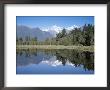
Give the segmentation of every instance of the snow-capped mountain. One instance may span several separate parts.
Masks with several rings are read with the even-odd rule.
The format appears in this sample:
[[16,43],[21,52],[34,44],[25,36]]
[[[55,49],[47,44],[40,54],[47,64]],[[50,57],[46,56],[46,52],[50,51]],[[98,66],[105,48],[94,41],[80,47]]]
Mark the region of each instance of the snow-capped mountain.
[[70,26],[68,27],[62,27],[55,25],[52,26],[47,28],[42,28],[42,32],[43,31],[49,32],[55,37],[57,33],[61,32],[63,29],[64,28],[66,29],[67,33],[74,29],[74,28],[78,28],[78,26],[76,25]]
[[20,37],[25,38],[27,36],[33,37],[37,37],[39,41],[40,40],[41,41],[47,39],[45,38],[49,38],[56,37],[56,34],[62,31],[63,29],[64,28],[65,28],[67,33],[71,31],[73,29],[77,27],[79,27],[75,25],[67,27],[62,27],[55,25],[53,25],[53,26],[45,28],[40,28],[38,27],[34,28],[30,28],[27,26],[17,26],[16,31],[17,29],[17,36]]
[[64,28],[62,27],[60,27],[56,25],[53,25],[53,26],[46,28],[42,28],[43,31],[49,32],[55,37],[57,33],[62,32],[60,31]]

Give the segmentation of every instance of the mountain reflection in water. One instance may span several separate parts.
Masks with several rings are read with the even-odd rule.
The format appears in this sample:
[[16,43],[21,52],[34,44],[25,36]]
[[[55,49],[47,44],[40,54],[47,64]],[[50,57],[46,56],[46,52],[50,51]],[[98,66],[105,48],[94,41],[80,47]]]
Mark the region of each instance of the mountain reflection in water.
[[16,53],[16,73],[19,74],[94,74],[94,53],[92,52],[84,51],[68,50],[69,49],[63,50],[57,50],[53,49],[49,50],[45,49],[46,50],[29,49],[26,49],[22,50],[17,50]]

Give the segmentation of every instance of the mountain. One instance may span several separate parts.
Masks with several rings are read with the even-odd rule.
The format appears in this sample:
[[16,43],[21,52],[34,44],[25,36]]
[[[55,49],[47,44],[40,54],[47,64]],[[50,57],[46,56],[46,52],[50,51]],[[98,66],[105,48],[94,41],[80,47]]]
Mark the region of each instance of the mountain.
[[19,26],[16,27],[17,35],[18,38],[21,37],[24,39],[26,36],[35,37],[37,37],[38,40],[41,41],[45,40],[47,38],[52,38],[54,36],[49,32],[43,31],[39,28],[30,28],[26,26],[21,26],[23,25]]
[[[62,66],[62,62],[58,60],[56,60],[56,56],[54,56],[48,55],[48,56],[41,52],[36,54],[38,55],[37,56],[35,55],[30,56],[32,57],[28,56],[29,55],[25,53],[25,54],[20,55],[20,54],[21,53],[17,54],[17,66],[26,66],[32,64],[46,64],[44,65],[48,64],[47,65],[55,67],[56,66]],[[67,60],[66,65],[74,66],[75,65],[70,62],[68,61]],[[26,59],[26,57],[27,57],[27,58]]]
[[[57,26],[58,25],[54,25],[52,26],[47,28],[43,28],[42,30],[50,33],[55,37],[56,37],[56,33],[57,34],[63,30],[63,27]],[[73,25],[71,26],[65,27],[67,33],[68,33],[75,28],[79,28],[78,27],[77,25]]]
[[[56,36],[56,34],[62,31],[63,27],[62,27],[55,25],[52,26],[44,29],[41,29],[37,27],[36,28],[32,28],[25,26],[21,25],[17,25],[17,29],[16,27],[17,31],[17,37],[19,38],[20,37],[25,38],[27,36],[33,37],[37,37],[39,41],[43,41],[47,38],[57,37]],[[74,25],[73,26],[67,27],[65,27],[67,33],[68,33],[73,29],[78,26]]]
[[62,31],[63,28],[56,25],[54,25],[46,28],[42,28],[42,30],[50,33],[55,37],[56,37],[56,34]]

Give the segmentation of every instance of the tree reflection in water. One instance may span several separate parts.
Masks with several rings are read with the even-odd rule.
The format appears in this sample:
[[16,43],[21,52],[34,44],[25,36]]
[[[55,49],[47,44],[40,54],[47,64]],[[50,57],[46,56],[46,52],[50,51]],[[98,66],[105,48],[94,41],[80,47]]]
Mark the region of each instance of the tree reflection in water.
[[[23,50],[18,50],[16,51],[17,57],[20,56],[24,55],[26,58],[31,58],[33,56],[38,57],[40,52],[41,56],[42,54],[42,59],[40,56],[40,60],[39,63],[43,60],[47,59],[46,60],[52,57],[52,56],[56,56],[56,60],[59,60],[57,61],[62,62],[62,65],[65,66],[67,62],[72,63],[70,64],[74,64],[75,67],[78,67],[83,66],[83,68],[85,71],[88,70],[93,70],[94,72],[94,53],[92,52],[85,51],[81,51],[66,49],[65,50],[61,49],[57,50],[59,49],[55,50],[57,49],[47,49],[43,50],[35,49],[21,49]],[[35,58],[34,61],[30,60],[26,60],[21,62],[21,60],[20,62],[18,58],[17,60],[17,65],[23,65],[27,64],[26,65],[33,62],[34,64],[38,64],[38,61],[35,61]]]

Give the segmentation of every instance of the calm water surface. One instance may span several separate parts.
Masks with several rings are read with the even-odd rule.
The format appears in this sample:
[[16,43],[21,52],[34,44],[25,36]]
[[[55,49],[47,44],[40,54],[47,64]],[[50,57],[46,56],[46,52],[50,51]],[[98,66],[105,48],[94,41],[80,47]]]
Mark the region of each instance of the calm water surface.
[[94,74],[94,54],[95,53],[86,51],[82,52],[82,51],[71,50],[65,49],[67,50],[42,50],[32,49],[28,49],[26,50],[17,50],[16,55],[16,74]]

